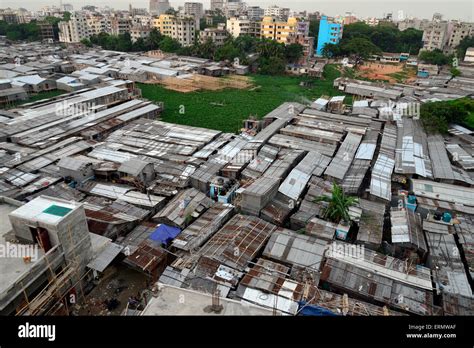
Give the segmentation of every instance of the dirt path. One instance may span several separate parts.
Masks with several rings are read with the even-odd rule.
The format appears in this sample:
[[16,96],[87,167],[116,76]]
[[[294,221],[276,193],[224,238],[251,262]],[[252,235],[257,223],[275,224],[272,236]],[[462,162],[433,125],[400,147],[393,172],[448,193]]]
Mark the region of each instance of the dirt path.
[[[96,316],[119,315],[126,308],[129,297],[136,296],[144,289],[148,278],[143,274],[129,268],[121,264],[117,264],[108,268],[99,283],[86,297],[87,304],[81,306],[80,315],[92,315]],[[104,302],[111,299],[115,299],[119,301],[118,306],[112,310],[108,310]]]

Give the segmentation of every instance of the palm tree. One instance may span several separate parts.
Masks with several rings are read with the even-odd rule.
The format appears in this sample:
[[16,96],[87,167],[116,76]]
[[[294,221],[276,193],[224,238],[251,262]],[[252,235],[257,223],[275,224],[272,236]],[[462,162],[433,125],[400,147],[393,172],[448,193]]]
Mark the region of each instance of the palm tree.
[[328,204],[324,211],[324,217],[329,219],[337,223],[342,220],[348,223],[351,220],[349,214],[349,208],[359,202],[356,197],[346,196],[341,186],[340,186],[333,182],[332,194],[330,197],[326,196],[320,196],[315,198],[314,202],[327,202]]

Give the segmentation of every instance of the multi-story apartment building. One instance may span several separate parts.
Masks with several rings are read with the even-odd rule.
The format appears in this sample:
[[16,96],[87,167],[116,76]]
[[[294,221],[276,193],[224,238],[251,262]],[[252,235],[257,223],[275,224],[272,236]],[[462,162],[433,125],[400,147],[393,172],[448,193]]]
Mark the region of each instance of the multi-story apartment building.
[[224,27],[225,26],[220,26],[217,28],[207,28],[201,31],[200,30],[199,37],[200,43],[202,44],[209,40],[210,40],[218,47],[223,46],[229,34]]
[[99,33],[105,32],[110,33],[111,31],[111,21],[108,19],[100,15],[90,15],[92,16],[87,16],[86,20],[86,24],[89,32],[89,36],[96,35],[101,34]]
[[147,16],[148,14],[148,12],[146,8],[130,8],[129,12],[131,16]]
[[145,39],[149,37],[150,36],[151,28],[148,26],[134,25],[130,30],[131,41],[134,42],[141,38],[141,39]]
[[396,22],[397,28],[401,31],[403,31],[411,28],[419,30],[425,30],[431,23],[432,22],[426,19],[410,18],[404,18],[406,19]]
[[196,20],[192,17],[167,15],[163,15],[163,14],[153,20],[153,27],[156,27],[162,34],[170,37],[179,41],[181,45],[185,46],[189,46],[194,44],[195,35],[196,29]]
[[232,17],[227,20],[226,27],[228,32],[235,38],[244,35],[248,35],[253,37],[260,38],[261,34],[261,22],[259,21],[251,20],[246,17]]
[[303,64],[309,61],[307,60],[312,57],[314,53],[314,37],[309,37],[309,31],[310,21],[298,21],[296,25],[296,33],[289,35],[287,39],[289,44],[294,43],[300,44],[303,48],[303,56],[299,63]]
[[444,48],[445,53],[450,54],[455,52],[456,48],[460,43],[463,38],[474,35],[474,23],[458,22],[454,22],[453,25],[452,30],[448,38],[447,47]]
[[273,5],[268,7],[264,10],[264,16],[267,17],[275,17],[285,21],[289,18],[290,13],[290,9],[288,8],[281,8],[277,6]]
[[358,20],[357,16],[354,13],[350,12],[346,12],[346,13],[342,20],[343,24],[346,25],[352,24],[357,22]]
[[274,40],[280,43],[286,44],[297,43],[303,46],[303,57],[300,63],[306,62],[308,58],[313,55],[314,45],[314,38],[309,37],[309,21],[305,21],[295,17],[290,17],[286,22],[274,17],[266,16],[262,19],[261,28],[261,37],[264,38]]
[[203,17],[204,15],[203,4],[198,2],[185,2],[183,10],[185,16],[192,16],[195,18],[196,24],[196,30],[200,30],[200,21]]
[[262,21],[261,26],[261,37],[264,38],[274,40],[280,43],[284,43],[285,44],[289,42],[289,37],[297,34],[298,28],[298,19],[294,17],[290,17],[287,21],[283,21],[275,17],[265,16]]
[[151,15],[155,15],[158,16],[162,14],[165,14],[171,7],[168,0],[150,0],[149,6],[150,12]]
[[422,39],[423,43],[423,50],[431,51],[437,49],[441,50],[445,50],[448,43],[448,41],[451,36],[453,28],[453,24],[448,21],[434,21],[424,30]]
[[245,11],[245,7],[241,0],[224,0],[223,7],[223,11],[225,16],[229,18],[232,17],[238,16],[244,12]]
[[76,12],[71,14],[70,20],[66,22],[64,21],[59,22],[59,41],[67,43],[76,43],[80,41],[85,38],[89,38],[90,36],[87,20],[87,18],[82,12]]
[[111,27],[110,34],[115,35],[123,34],[130,31],[132,24],[130,20],[125,18],[118,17],[114,17],[110,19]]
[[131,18],[132,25],[151,26],[152,26],[152,22],[153,18],[151,16],[145,15],[136,15]]
[[316,54],[321,57],[323,49],[326,44],[335,44],[339,43],[340,39],[342,38],[343,26],[341,23],[336,23],[328,20],[327,16],[322,16],[320,23],[318,36],[318,40]]
[[265,11],[264,9],[259,7],[260,6],[248,6],[246,10],[247,14],[247,17],[251,20],[261,20],[264,16]]
[[9,9],[4,9],[0,10],[0,20],[4,21],[10,24],[14,24],[19,23],[18,15],[11,10]]
[[191,16],[195,16],[196,19],[199,20],[203,17],[204,13],[203,8],[203,4],[198,2],[185,2],[184,5],[184,14],[187,15]]

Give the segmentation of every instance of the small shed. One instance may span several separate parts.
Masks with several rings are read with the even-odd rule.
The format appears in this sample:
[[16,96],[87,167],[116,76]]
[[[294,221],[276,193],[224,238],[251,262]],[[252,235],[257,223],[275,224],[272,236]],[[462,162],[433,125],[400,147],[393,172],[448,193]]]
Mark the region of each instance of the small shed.
[[155,179],[155,173],[153,163],[134,158],[131,158],[122,163],[118,170],[120,176],[124,179],[137,179],[141,183],[146,185]]
[[85,160],[71,157],[64,157],[59,161],[57,165],[59,169],[61,176],[65,178],[68,177],[72,178],[76,183],[81,183],[90,178],[94,176],[93,163]]

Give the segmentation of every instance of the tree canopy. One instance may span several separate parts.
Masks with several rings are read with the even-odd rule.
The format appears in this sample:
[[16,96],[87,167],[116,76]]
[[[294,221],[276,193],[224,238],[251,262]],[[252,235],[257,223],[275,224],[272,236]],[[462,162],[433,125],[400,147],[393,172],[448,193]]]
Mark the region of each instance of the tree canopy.
[[[12,23],[8,23],[5,21],[0,21],[0,35],[5,35],[8,40],[15,41],[36,41],[41,38],[38,23],[35,19],[28,23],[22,23],[18,24]],[[70,13],[64,11],[63,18],[59,18],[51,16],[46,16],[43,22],[51,24],[53,28],[53,34],[55,39],[58,40],[59,38],[59,30],[58,23],[64,20],[66,21],[70,19]]]
[[342,187],[335,183],[333,183],[332,191],[330,196],[320,196],[315,199],[315,202],[324,202],[328,203],[327,207],[324,210],[324,217],[334,222],[338,223],[342,221],[350,222],[349,208],[357,203],[358,199],[355,197],[346,195]]
[[426,103],[421,106],[420,115],[424,127],[428,133],[440,133],[445,134],[448,132],[449,124],[454,123],[466,124],[469,116],[474,113],[474,101],[468,98],[464,98],[452,101],[432,102]]
[[445,55],[441,50],[437,49],[436,49],[432,51],[422,51],[419,56],[419,60],[426,63],[438,65],[444,65],[450,63],[451,59],[451,57]]
[[422,46],[422,31],[414,29],[408,29],[402,32],[392,24],[382,23],[376,26],[370,26],[362,22],[358,22],[344,26],[343,36],[339,43],[335,44],[328,44],[323,47],[323,56],[328,57],[338,57],[354,55],[360,58],[367,58],[374,54],[378,54],[382,52],[403,53],[417,54]]
[[467,49],[470,47],[474,47],[474,36],[467,36],[461,40],[459,45],[457,46],[456,51],[458,56],[460,60],[464,59],[465,54]]

